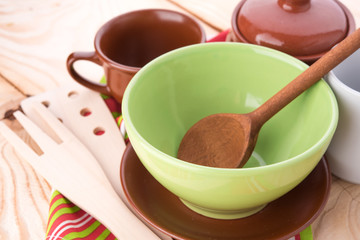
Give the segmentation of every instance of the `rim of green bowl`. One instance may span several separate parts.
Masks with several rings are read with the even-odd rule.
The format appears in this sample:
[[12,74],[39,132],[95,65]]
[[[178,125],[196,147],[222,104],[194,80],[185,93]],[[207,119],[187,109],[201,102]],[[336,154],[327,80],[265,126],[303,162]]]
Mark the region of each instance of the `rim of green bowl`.
[[329,91],[327,91],[331,100],[332,112],[333,112],[331,121],[327,130],[323,136],[312,146],[302,153],[291,158],[286,159],[283,161],[267,165],[250,168],[218,168],[199,165],[187,162],[174,157],[159,150],[153,146],[145,139],[141,135],[136,129],[131,120],[128,107],[128,103],[131,92],[131,90],[141,78],[139,77],[145,72],[150,70],[153,66],[165,61],[170,58],[175,54],[186,54],[186,52],[194,49],[228,47],[249,47],[262,52],[271,53],[272,57],[284,59],[296,67],[304,70],[310,66],[292,56],[277,50],[262,46],[245,43],[223,42],[211,42],[213,43],[196,44],[179,48],[166,53],[149,62],[137,72],[130,82],[125,91],[122,103],[122,109],[125,127],[130,127],[132,130],[142,142],[142,146],[153,152],[163,160],[168,161],[164,158],[169,158],[174,165],[202,170],[216,169],[217,173],[229,174],[231,172],[236,172],[241,171],[250,173],[253,171],[265,170],[269,168],[278,168],[290,164],[295,161],[299,161],[303,158],[305,158],[314,153],[328,138],[330,141],[336,129],[338,118],[338,105],[334,93],[324,79],[315,84],[322,84]]

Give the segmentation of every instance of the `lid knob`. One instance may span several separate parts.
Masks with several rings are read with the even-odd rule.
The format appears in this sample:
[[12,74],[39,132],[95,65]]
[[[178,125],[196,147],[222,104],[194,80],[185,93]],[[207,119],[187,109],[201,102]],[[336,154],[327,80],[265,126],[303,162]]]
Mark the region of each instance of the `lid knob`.
[[300,12],[307,11],[310,7],[310,0],[278,0],[278,5],[283,9],[286,11],[291,12]]

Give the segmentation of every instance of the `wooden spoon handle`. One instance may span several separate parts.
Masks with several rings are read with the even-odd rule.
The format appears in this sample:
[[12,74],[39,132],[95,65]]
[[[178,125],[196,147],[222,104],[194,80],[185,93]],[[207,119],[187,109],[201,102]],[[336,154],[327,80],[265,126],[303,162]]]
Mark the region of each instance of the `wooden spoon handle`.
[[257,121],[259,125],[259,128],[274,115],[289,103],[319,80],[326,74],[339,64],[358,49],[360,48],[360,28],[354,32],[342,41],[298,76],[258,108],[249,114],[251,118]]

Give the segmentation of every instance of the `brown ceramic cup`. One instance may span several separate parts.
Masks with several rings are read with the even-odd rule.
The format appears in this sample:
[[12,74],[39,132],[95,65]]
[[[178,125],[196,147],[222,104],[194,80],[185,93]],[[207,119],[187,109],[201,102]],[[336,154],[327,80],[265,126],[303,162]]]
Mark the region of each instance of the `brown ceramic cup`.
[[[72,78],[82,85],[91,89],[109,96],[113,96],[120,104],[126,87],[134,75],[147,63],[159,56],[174,49],[193,44],[203,43],[206,39],[204,30],[197,21],[188,16],[178,12],[164,9],[144,9],[123,14],[112,19],[106,23],[98,30],[94,41],[95,51],[91,52],[74,52],[70,54],[67,60],[67,68]],[[106,84],[98,83],[88,79],[79,74],[74,67],[74,63],[79,60],[87,60],[102,66],[104,70],[106,80]]]

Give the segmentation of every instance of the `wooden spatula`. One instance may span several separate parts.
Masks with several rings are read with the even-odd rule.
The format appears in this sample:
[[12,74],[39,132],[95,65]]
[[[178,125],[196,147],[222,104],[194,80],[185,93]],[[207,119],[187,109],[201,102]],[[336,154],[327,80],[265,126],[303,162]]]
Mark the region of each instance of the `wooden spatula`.
[[113,189],[101,167],[95,158],[79,140],[55,117],[40,103],[32,103],[33,110],[42,120],[52,132],[53,139],[29,119],[19,111],[14,114],[17,119],[20,123],[42,150],[43,154],[38,155],[1,121],[0,126],[0,134],[2,134],[23,158],[27,160],[34,168],[39,173],[54,187],[67,197],[74,203],[97,219],[102,223],[119,239],[160,239],[139,220],[126,206]]
[[[120,166],[123,153],[126,147],[122,136],[112,114],[99,93],[95,92],[77,84],[70,84],[27,98],[21,102],[21,106],[26,115],[45,132],[51,136],[52,130],[43,121],[33,109],[31,105],[35,102],[41,103],[46,106],[51,113],[59,119],[61,119],[62,123],[82,142],[93,155],[101,166],[114,189],[128,207],[131,208],[124,194],[120,179]],[[163,240],[171,240],[171,238],[143,221],[143,222]],[[96,135],[92,132],[99,127],[104,130],[104,134],[100,135]],[[134,210],[133,213],[139,217]]]
[[[39,102],[46,106],[54,116],[61,120],[64,125],[85,145],[98,161],[116,192],[120,195],[123,200],[125,199],[120,181],[119,170],[123,153],[126,147],[122,136],[117,126],[111,113],[105,103],[100,94],[78,85],[69,84],[56,89],[33,96],[22,101],[21,106],[25,114],[46,133],[51,136],[52,131],[34,111],[32,106],[34,102]],[[94,134],[94,130],[102,130],[104,134],[98,135]]]

